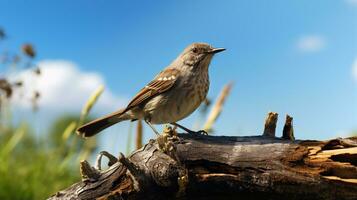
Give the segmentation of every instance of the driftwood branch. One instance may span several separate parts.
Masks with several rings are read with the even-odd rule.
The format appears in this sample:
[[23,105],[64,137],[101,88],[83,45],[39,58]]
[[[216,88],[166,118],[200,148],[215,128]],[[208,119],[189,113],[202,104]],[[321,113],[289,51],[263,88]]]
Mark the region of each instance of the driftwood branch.
[[286,131],[291,135],[287,139],[263,136],[235,137],[176,134],[175,130],[168,127],[160,137],[151,141],[127,157],[121,154],[116,162],[106,170],[100,171],[92,167],[87,163],[83,165],[86,173],[83,180],[53,195],[50,199],[203,199],[296,199],[302,200],[307,199],[348,200],[357,199],[357,138],[336,139],[325,141],[299,140],[292,141],[292,131]]

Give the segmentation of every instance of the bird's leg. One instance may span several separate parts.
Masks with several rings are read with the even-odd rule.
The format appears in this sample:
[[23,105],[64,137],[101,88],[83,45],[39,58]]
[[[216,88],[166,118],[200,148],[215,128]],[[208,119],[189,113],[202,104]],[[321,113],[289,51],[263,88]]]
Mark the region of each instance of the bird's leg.
[[188,133],[193,134],[199,134],[208,135],[208,134],[205,130],[193,131],[175,122],[171,123],[169,123],[180,128]]
[[156,134],[159,136],[160,134],[156,129],[150,122],[151,121],[145,120],[144,120],[150,127],[155,133]]

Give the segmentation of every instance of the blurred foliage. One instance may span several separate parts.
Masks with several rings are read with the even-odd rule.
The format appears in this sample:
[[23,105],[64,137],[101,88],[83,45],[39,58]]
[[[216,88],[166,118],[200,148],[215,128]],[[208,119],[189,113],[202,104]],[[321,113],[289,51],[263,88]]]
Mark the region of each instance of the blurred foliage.
[[[95,138],[91,138],[86,140],[81,139],[75,132],[79,119],[87,119],[83,122],[89,121],[88,117],[89,109],[86,115],[77,116],[71,115],[63,116],[54,121],[47,133],[36,138],[29,125],[23,123],[17,127],[13,127],[8,124],[1,124],[0,130],[0,199],[11,199],[15,200],[32,199],[44,199],[58,191],[80,180],[79,167],[79,161],[87,158],[96,150],[97,144]],[[92,100],[92,105],[96,102]]]
[[63,152],[66,146],[56,145],[49,145],[48,141],[55,134],[51,133],[41,138],[35,138],[34,134],[30,127],[26,124],[22,124],[17,127],[1,127],[0,132],[0,199],[24,200],[25,199],[44,199],[55,192],[74,182],[79,180],[78,167],[74,167],[70,165],[66,165],[60,168],[64,160],[64,156],[57,153],[58,152]]
[[[86,140],[81,139],[75,132],[77,126],[77,122],[80,117],[73,115],[65,115],[58,118],[54,121],[49,130],[50,137],[47,140],[51,146],[57,147],[61,146],[56,153],[60,157],[64,158],[69,155],[73,152],[79,152],[84,149],[86,149],[91,152],[95,150],[96,146],[96,143],[94,139],[90,138]],[[86,122],[92,120],[92,119],[84,121]]]
[[[27,43],[22,45],[21,50],[22,54],[0,49],[0,199],[22,200],[31,199],[45,199],[56,192],[80,180],[79,167],[79,161],[87,158],[96,150],[97,144],[94,138],[86,140],[82,139],[74,133],[79,124],[88,121],[88,115],[92,107],[96,102],[101,93],[95,93],[95,98],[91,97],[89,101],[83,109],[87,112],[78,115],[70,115],[62,116],[53,122],[47,133],[35,133],[28,123],[22,123],[14,125],[11,116],[11,102],[13,97],[18,89],[23,87],[23,80],[12,80],[7,76],[11,73],[20,73],[24,70],[32,70],[35,77],[41,75],[41,71],[39,67],[33,64],[37,52],[32,44]],[[36,89],[30,92],[34,95],[30,97],[22,97],[24,101],[31,101],[35,112],[38,108],[37,103],[41,96]],[[4,29],[0,28],[0,45],[7,39],[7,35]]]
[[[14,80],[14,76],[10,79],[8,74],[18,74],[24,70],[30,70],[34,72],[33,74],[35,78],[41,75],[41,69],[37,66],[33,64],[37,53],[33,45],[29,43],[22,44],[20,51],[23,53],[18,53],[19,49],[12,51],[8,49],[0,49],[0,109],[2,108],[3,102],[7,101],[11,101],[11,98],[15,95],[15,91],[22,89],[24,85],[23,80],[19,79]],[[32,96],[23,98],[23,99],[27,98],[32,104],[33,109],[35,112],[38,108],[38,101],[41,95],[40,92],[35,89],[35,90],[29,92],[33,95]],[[0,45],[7,40],[7,36],[4,29],[0,27]],[[0,47],[4,48],[4,46],[0,46]]]
[[68,136],[64,137],[66,133],[66,129],[79,119],[79,116],[62,116],[53,123],[48,133],[44,134],[40,137],[36,137],[28,124],[22,123],[18,127],[4,126],[0,126],[0,199],[22,199],[44,199],[48,197],[52,194],[80,180],[79,167],[79,160],[86,159],[91,155],[96,148],[96,142],[94,139],[84,140],[79,138],[74,132],[76,127],[74,127]]

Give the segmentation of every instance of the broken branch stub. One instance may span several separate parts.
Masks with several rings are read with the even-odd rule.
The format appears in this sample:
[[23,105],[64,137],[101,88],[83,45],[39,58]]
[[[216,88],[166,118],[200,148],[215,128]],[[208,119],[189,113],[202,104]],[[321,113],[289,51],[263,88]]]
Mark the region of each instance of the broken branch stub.
[[80,171],[83,183],[84,182],[89,181],[93,181],[93,182],[97,180],[100,176],[100,171],[91,166],[86,160],[84,160],[80,162]]
[[263,136],[275,137],[276,126],[278,118],[278,113],[273,112],[269,112],[265,120],[265,124],[264,129]]
[[288,115],[286,115],[286,119],[285,124],[283,129],[283,133],[282,137],[283,139],[287,139],[293,141],[295,140],[294,136],[293,121],[293,117],[292,117]]

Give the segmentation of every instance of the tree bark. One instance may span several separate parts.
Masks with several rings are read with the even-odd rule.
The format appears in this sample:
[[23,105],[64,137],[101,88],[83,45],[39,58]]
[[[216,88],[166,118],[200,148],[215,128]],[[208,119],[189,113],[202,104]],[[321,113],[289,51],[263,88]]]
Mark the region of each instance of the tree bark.
[[66,199],[275,199],[297,199],[302,200],[306,199],[347,200],[357,199],[357,138],[337,139],[326,141],[300,140],[294,141],[273,137],[263,136],[237,137],[177,134],[169,128],[163,135],[155,140],[151,140],[140,149],[134,152],[127,158],[121,155],[118,160],[106,170],[100,171],[86,164],[82,166],[82,172],[83,180],[56,194],[49,198],[53,200]]

